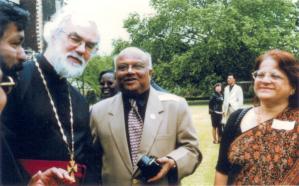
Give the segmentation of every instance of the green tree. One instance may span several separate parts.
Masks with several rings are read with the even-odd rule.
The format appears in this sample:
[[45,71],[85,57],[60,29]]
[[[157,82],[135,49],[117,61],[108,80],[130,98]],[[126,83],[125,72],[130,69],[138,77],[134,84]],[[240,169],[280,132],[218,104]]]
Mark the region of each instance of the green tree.
[[121,39],[116,39],[118,40],[114,40],[112,44],[113,46],[112,56],[113,55],[117,55],[115,54],[121,53],[119,52],[127,47],[131,46],[131,43],[129,41],[125,41]]
[[171,91],[184,96],[207,96],[213,84],[218,81],[225,81],[226,77],[229,72],[235,73],[239,80],[251,80],[250,73],[252,69],[255,58],[263,52],[270,49],[277,48],[294,52],[298,52],[298,34],[297,30],[298,18],[298,13],[296,5],[290,0],[180,0],[152,0],[151,4],[156,11],[156,15],[150,17],[142,18],[137,14],[131,14],[124,23],[124,26],[130,34],[130,41],[126,43],[143,48],[152,54],[154,65],[155,73],[154,77],[159,84]]
[[99,56],[95,56],[89,61],[87,66],[82,76],[73,80],[72,83],[78,87],[78,88],[83,95],[86,95],[88,91],[94,91],[98,96],[99,94],[99,85],[98,80],[100,72],[104,70],[112,69],[113,67],[113,61],[111,56],[105,56],[101,57]]

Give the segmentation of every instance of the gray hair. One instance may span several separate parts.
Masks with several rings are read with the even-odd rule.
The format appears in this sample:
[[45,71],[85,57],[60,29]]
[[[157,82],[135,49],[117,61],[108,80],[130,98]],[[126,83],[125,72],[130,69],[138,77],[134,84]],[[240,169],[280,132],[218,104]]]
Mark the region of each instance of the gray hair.
[[119,54],[114,57],[114,62],[115,72],[116,70],[116,64],[119,59],[120,58],[125,56],[129,56],[137,58],[144,62],[148,63],[147,64],[148,69],[152,70],[152,60],[151,55],[147,52],[146,52],[139,48],[135,47],[128,47],[124,49],[119,53]]
[[53,15],[50,21],[47,22],[44,27],[44,32],[43,36],[46,42],[46,43],[50,43],[52,36],[56,34],[65,27],[65,25],[69,23],[69,21],[72,21],[81,25],[83,25],[94,24],[98,32],[98,27],[96,23],[94,18],[90,16],[82,16],[82,12],[79,11],[75,9],[70,6],[65,6],[62,8]]

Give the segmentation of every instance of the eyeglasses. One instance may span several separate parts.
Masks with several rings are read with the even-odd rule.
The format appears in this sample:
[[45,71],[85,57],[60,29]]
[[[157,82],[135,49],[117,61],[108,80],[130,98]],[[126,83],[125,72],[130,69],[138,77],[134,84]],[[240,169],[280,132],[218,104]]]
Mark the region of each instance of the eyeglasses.
[[144,70],[146,68],[145,64],[141,63],[137,63],[132,65],[127,64],[123,63],[125,64],[121,64],[117,65],[117,70],[120,71],[127,71],[132,70],[137,71]]
[[68,40],[71,45],[75,47],[79,47],[80,46],[84,43],[85,43],[85,50],[89,53],[93,53],[95,52],[97,47],[97,43],[91,42],[86,41],[76,33],[74,32],[69,33],[69,34],[62,30],[59,30],[63,33],[67,34]]
[[272,81],[278,81],[284,79],[283,76],[274,71],[271,71],[269,72],[257,70],[258,71],[253,72],[252,75],[253,79],[256,80],[261,80],[263,79],[268,75]]
[[8,94],[10,93],[15,85],[15,83],[12,77],[8,76],[4,76],[1,83],[0,82],[0,87],[2,87],[5,93]]

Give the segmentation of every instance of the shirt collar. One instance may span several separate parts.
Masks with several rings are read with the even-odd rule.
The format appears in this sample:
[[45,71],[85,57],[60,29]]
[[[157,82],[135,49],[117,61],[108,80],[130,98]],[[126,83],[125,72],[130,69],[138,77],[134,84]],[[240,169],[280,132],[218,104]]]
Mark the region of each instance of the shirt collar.
[[129,99],[134,99],[136,102],[138,107],[144,107],[147,103],[149,95],[150,89],[146,90],[144,93],[137,95],[122,94],[123,99],[126,105],[127,104],[129,103]]

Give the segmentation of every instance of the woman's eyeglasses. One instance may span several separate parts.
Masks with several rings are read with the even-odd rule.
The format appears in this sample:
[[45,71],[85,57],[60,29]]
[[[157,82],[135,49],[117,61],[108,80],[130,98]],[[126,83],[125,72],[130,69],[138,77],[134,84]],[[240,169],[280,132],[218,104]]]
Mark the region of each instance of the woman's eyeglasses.
[[284,79],[282,78],[284,77],[276,72],[272,71],[269,72],[257,70],[258,71],[253,72],[252,75],[253,79],[256,80],[260,80],[264,79],[268,74],[268,76],[272,81],[276,81]]
[[15,83],[12,77],[8,76],[4,76],[2,79],[1,84],[0,82],[0,87],[2,87],[2,88],[6,94],[9,94],[12,90],[15,85]]

